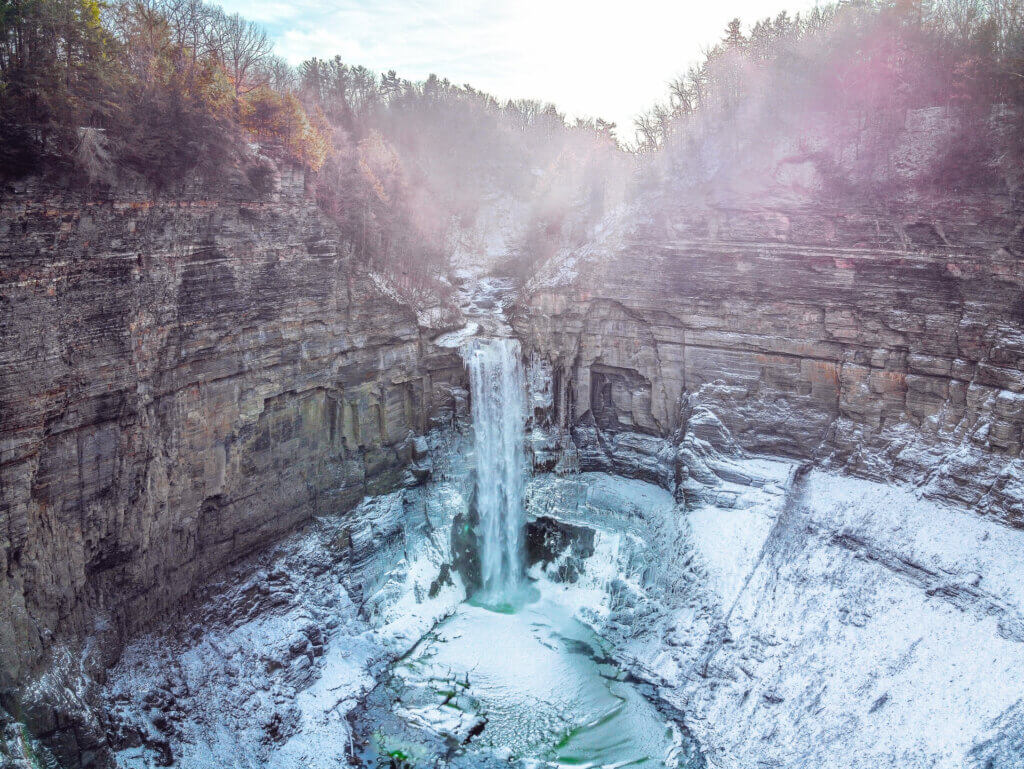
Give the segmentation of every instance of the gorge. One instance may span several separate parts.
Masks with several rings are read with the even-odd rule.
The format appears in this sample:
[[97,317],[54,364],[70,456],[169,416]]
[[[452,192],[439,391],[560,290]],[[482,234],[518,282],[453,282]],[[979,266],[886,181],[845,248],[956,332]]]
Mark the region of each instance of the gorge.
[[[159,165],[160,132],[191,126],[203,99],[158,77],[205,83],[199,54],[183,44],[161,60],[137,30],[149,14],[115,3],[132,69],[128,97],[148,103],[155,124],[134,132],[97,107],[75,129],[75,158],[43,153],[15,174],[13,136],[56,136],[0,107],[0,769],[554,767],[1015,769],[1024,766],[1024,137],[1014,15],[990,16],[961,41],[919,4],[850,3],[729,33],[639,126],[637,144],[627,146],[605,121],[569,120],[549,104],[507,101],[432,76],[421,84],[314,57],[294,77],[234,87],[224,124],[206,121]],[[101,174],[80,156],[93,140],[115,161]],[[185,6],[153,5],[176,35]],[[279,109],[300,127],[270,130]],[[145,88],[167,89],[177,114]],[[0,87],[13,81],[0,48]],[[210,53],[211,89],[224,63]]]
[[[984,268],[968,254],[767,240],[762,217],[717,214],[717,235],[683,244],[624,239],[609,261],[576,257],[572,272],[555,263],[520,289],[509,280],[466,279],[456,328],[432,330],[356,270],[343,282],[330,236],[297,193],[282,187],[277,202],[197,217],[194,206],[96,205],[91,220],[127,233],[131,260],[86,244],[91,225],[58,209],[20,208],[21,243],[58,243],[83,255],[57,268],[28,249],[6,296],[17,297],[20,377],[5,396],[35,409],[6,410],[9,434],[22,436],[4,466],[11,539],[4,588],[15,614],[5,629],[5,677],[18,684],[17,716],[31,737],[9,739],[10,750],[86,766],[338,766],[349,761],[472,764],[526,759],[616,765],[642,754],[667,765],[942,765],[1014,766],[1020,754],[1020,677],[1024,624],[1019,585],[1021,415],[1014,412],[1017,262],[988,253]],[[531,596],[504,615],[465,601],[486,585],[514,581],[518,552]],[[30,319],[50,316],[81,317],[76,335],[44,334]],[[87,315],[95,292],[125,298]],[[280,290],[268,295],[252,277],[271,271]],[[139,273],[135,252],[164,268]],[[725,225],[755,233],[749,247]],[[111,363],[127,353],[137,362],[128,370]]]

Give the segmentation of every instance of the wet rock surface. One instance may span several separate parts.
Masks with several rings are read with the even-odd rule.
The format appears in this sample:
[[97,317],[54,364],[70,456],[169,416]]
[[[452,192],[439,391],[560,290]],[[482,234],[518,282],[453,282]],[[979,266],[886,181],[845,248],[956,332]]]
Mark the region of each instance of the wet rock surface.
[[594,554],[594,532],[586,527],[576,526],[545,516],[541,516],[527,523],[526,546],[526,564],[528,569],[538,564],[544,572],[549,570],[552,565],[556,566],[554,575],[558,582],[569,583],[575,582],[579,577],[579,564]]

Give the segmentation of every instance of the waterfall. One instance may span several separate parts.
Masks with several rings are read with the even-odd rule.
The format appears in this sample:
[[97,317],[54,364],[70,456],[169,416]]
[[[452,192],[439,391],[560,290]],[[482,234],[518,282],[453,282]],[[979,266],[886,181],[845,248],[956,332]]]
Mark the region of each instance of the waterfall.
[[526,413],[524,372],[520,360],[520,346],[518,340],[503,338],[472,338],[463,346],[463,355],[470,373],[472,414],[476,460],[476,502],[480,525],[480,554],[483,594],[488,601],[510,596],[520,585],[522,576],[524,513],[523,505],[525,461],[524,450],[524,430]]

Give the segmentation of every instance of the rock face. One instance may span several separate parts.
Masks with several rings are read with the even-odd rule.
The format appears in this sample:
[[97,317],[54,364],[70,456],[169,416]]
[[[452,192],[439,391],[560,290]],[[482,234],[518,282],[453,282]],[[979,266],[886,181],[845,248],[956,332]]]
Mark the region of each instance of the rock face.
[[[577,254],[532,282],[515,324],[529,350],[554,370],[553,421],[583,436],[583,469],[607,469],[599,455],[617,456],[612,444],[628,432],[631,452],[648,437],[667,437],[684,427],[694,403],[710,407],[745,449],[763,453],[809,458],[865,476],[916,483],[929,495],[968,505],[1014,525],[1024,525],[1021,448],[1024,439],[1024,277],[1021,215],[1007,201],[981,196],[887,214],[790,199],[732,209],[654,201],[651,216],[593,260]],[[658,449],[654,444],[639,452],[653,458]],[[658,471],[632,474],[657,481]]]
[[[788,690],[813,663],[815,634],[837,606],[840,626],[868,627],[896,583],[913,582],[908,607],[938,597],[984,624],[1016,654],[1022,638],[1019,598],[1008,586],[980,587],[975,577],[1008,581],[1019,534],[993,521],[1024,527],[1024,220],[1019,199],[991,192],[869,208],[815,197],[813,173],[779,161],[773,190],[689,200],[662,189],[577,251],[560,254],[531,281],[512,323],[528,359],[532,459],[537,470],[601,470],[621,477],[590,487],[586,504],[625,489],[614,523],[627,527],[655,505],[666,514],[634,538],[650,544],[661,609],[679,609],[692,586],[680,546],[695,535],[714,540],[703,555],[764,552],[742,568],[720,563],[721,596],[665,627],[680,638],[674,694],[709,723],[735,724],[734,734],[704,730],[712,755],[740,745],[749,765],[776,730],[776,717],[731,718],[748,697],[736,671],[777,656],[761,639],[822,607],[795,650],[806,653],[791,677],[759,672],[757,698],[769,710],[815,702]],[[314,515],[344,513],[368,496],[451,475],[459,450],[436,451],[423,436],[427,428],[466,419],[463,364],[453,349],[466,334],[430,342],[452,319],[404,305],[382,276],[370,273],[303,192],[302,178],[286,175],[265,199],[227,189],[155,199],[140,192],[99,199],[29,184],[0,196],[0,767],[6,743],[26,743],[71,765],[110,766],[109,731],[98,717],[95,687],[128,640],[161,615],[187,616],[198,589],[222,568],[277,541]],[[243,577],[200,610],[211,623],[223,607],[225,635],[259,618],[242,615],[250,588],[303,624],[302,639],[278,628],[268,675],[279,670],[293,700],[317,682],[334,613],[358,612],[382,618],[410,646],[440,614],[429,613],[465,596],[448,514],[468,521],[468,489],[451,487],[430,500],[409,491],[372,501],[288,551],[289,566],[308,564],[291,590],[276,569]],[[1001,541],[997,567],[967,571],[968,551],[953,548],[963,524],[925,505],[913,515],[906,488],[879,502],[891,530],[924,531],[956,556],[947,562],[918,542],[898,542],[870,517],[848,523],[844,507],[744,519],[748,496],[769,507],[783,497],[783,483],[743,451],[813,460],[827,468],[917,486],[925,495],[989,515],[975,539]],[[585,542],[562,521],[539,532],[536,560],[557,576],[615,594],[619,631],[645,625],[629,582],[578,568],[613,551],[606,537]],[[956,748],[984,757],[1018,754],[1020,707],[1008,687],[995,737]],[[497,280],[467,312],[472,328],[505,335],[506,283]],[[295,733],[295,712],[260,698],[267,718],[252,733],[282,743]],[[211,674],[229,695],[221,708],[241,731],[252,691],[234,699],[232,669],[218,661]],[[865,563],[879,565],[878,590],[850,607],[827,586],[862,584]],[[131,668],[143,666],[149,650],[139,645],[112,690],[133,706]],[[155,690],[153,710],[203,697],[174,692],[183,677]],[[187,625],[149,672],[201,642]],[[170,756],[174,719],[148,713],[137,738],[153,723]],[[886,718],[896,696],[879,689],[865,710]],[[409,532],[429,543],[430,559],[408,561]],[[836,640],[818,676],[843,667],[844,646]],[[777,607],[757,603],[780,579],[787,589]],[[950,722],[976,710],[973,683]],[[349,636],[337,633],[336,662],[345,666]],[[887,610],[892,635],[906,623],[900,612]],[[850,710],[845,694],[828,701],[834,714]],[[344,597],[319,580],[348,579]],[[971,644],[952,614],[958,649]],[[208,669],[206,647],[192,661],[200,673]],[[799,763],[830,763],[812,750]],[[564,490],[579,509],[581,485]],[[300,765],[319,747],[303,744]]]
[[[416,312],[381,293],[336,232],[302,193],[302,178],[291,178],[268,200],[241,197],[150,199],[139,196],[99,200],[36,188],[8,191],[2,201],[2,288],[0,292],[0,473],[0,689],[7,709],[21,711],[37,735],[71,728],[53,708],[35,707],[25,683],[44,669],[60,644],[96,636],[101,651],[115,653],[125,637],[174,606],[214,571],[280,537],[314,514],[346,510],[362,498],[415,480],[405,469],[415,453],[414,437],[448,410],[451,386],[464,376],[458,356],[429,344],[416,324]],[[68,755],[86,749],[89,739],[76,731],[65,739]]]

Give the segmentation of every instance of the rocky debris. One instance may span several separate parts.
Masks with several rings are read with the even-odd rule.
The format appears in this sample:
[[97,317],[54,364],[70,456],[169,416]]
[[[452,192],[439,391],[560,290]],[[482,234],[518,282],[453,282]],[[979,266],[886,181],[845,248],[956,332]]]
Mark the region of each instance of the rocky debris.
[[550,472],[556,470],[566,451],[564,436],[555,430],[534,428],[529,432],[527,444],[532,469],[536,472]]
[[515,281],[509,278],[497,277],[478,277],[474,279],[461,281],[458,292],[461,313],[477,327],[474,333],[490,336],[510,336],[509,317],[515,305]]
[[230,569],[218,583],[209,586],[200,606],[156,635],[133,641],[112,673],[104,694],[109,731],[122,766],[191,765],[207,750],[211,760],[223,760],[223,739],[231,742],[237,758],[266,764],[273,752],[298,731],[301,721],[295,698],[322,674],[326,647],[349,634],[362,632],[356,611],[343,584],[353,563],[334,547],[349,529],[340,516],[318,520],[310,530],[290,538],[273,551]]
[[425,436],[414,436],[412,444],[411,461],[408,467],[408,472],[411,476],[411,480],[405,485],[425,483],[430,477],[433,470],[428,444]]
[[582,470],[599,470],[647,481],[671,490],[675,488],[677,452],[671,441],[655,436],[633,432],[621,432],[605,433],[594,423],[583,421],[573,430],[573,436],[580,450],[580,466]]
[[732,437],[730,432],[710,409],[700,404],[697,398],[684,396],[682,424],[669,438],[637,432],[601,429],[589,413],[574,426],[572,432],[574,458],[581,472],[606,472],[655,484],[674,494],[678,500],[692,506],[701,502],[708,502],[727,507],[736,499],[736,492],[728,490],[731,485],[749,486],[764,485],[765,479],[750,471],[751,464],[742,462],[748,455]]
[[977,767],[987,768],[1020,766],[1024,761],[1024,700],[1019,700],[1010,707],[992,724],[991,737],[983,740],[973,747],[968,754],[969,760]]
[[23,749],[47,765],[64,766],[77,764],[96,769],[111,769],[113,765],[102,718],[99,685],[105,674],[98,649],[99,645],[97,638],[104,630],[101,623],[96,623],[94,636],[90,637],[80,649],[59,643],[49,649],[43,672],[27,681],[20,699],[15,699],[18,726],[24,739]]
[[467,510],[456,515],[452,524],[450,548],[452,555],[452,566],[459,574],[469,593],[473,593],[482,587],[482,569],[480,557],[479,536],[478,530],[479,518],[473,499],[475,495],[475,483],[473,484],[474,493],[470,498],[470,503]]
[[57,760],[45,745],[44,745],[30,733],[25,725],[0,708],[0,769],[33,769],[59,767]]
[[526,564],[528,569],[537,563],[549,578],[564,583],[573,583],[579,579],[581,563],[594,554],[594,531],[588,528],[569,524],[547,516],[540,516],[528,522],[526,537]]
[[101,695],[107,730],[120,767],[178,766],[191,769],[234,764],[297,769],[336,767],[351,760],[354,738],[347,716],[373,685],[386,663],[407,651],[464,593],[451,570],[448,551],[434,547],[433,537],[444,539],[455,509],[451,485],[440,483],[366,499],[352,512],[320,517],[273,548],[226,569],[198,595],[195,608],[155,632],[132,641],[111,673]]

